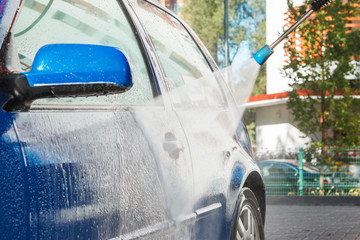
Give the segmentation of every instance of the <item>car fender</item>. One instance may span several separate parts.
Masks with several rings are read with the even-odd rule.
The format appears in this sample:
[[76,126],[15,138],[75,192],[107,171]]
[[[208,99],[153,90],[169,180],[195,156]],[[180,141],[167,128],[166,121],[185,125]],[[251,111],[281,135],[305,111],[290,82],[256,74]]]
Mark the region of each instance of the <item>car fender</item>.
[[236,209],[239,203],[240,199],[241,190],[245,187],[250,188],[255,194],[258,200],[261,210],[262,217],[264,222],[265,214],[265,186],[262,179],[261,175],[260,170],[256,163],[248,154],[243,148],[239,148],[233,152],[232,161],[232,165],[231,172],[227,175],[229,176],[228,187],[227,185],[228,190],[226,208],[226,212],[227,232],[231,232],[232,227],[234,222],[236,213]]

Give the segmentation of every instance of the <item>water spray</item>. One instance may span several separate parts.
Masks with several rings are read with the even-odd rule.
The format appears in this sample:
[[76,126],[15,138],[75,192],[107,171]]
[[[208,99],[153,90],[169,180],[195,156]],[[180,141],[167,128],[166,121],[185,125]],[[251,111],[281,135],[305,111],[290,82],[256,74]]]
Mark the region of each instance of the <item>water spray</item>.
[[273,53],[273,49],[286,37],[303,22],[308,18],[309,18],[312,13],[317,11],[322,7],[328,4],[331,0],[316,0],[311,4],[312,8],[307,12],[296,22],[285,32],[274,42],[269,46],[267,44],[262,48],[253,56],[256,61],[259,65],[263,65],[266,61],[272,54]]

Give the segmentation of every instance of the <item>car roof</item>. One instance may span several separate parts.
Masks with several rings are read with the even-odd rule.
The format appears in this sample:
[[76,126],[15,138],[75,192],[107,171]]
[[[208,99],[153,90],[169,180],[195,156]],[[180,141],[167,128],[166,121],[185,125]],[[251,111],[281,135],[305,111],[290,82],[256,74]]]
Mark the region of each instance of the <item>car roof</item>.
[[[292,167],[297,168],[299,167],[299,162],[298,160],[288,159],[274,159],[270,160],[264,160],[258,161],[258,163],[260,166],[264,164],[273,164],[282,163],[286,165],[292,165]],[[314,166],[312,166],[306,163],[304,163],[303,168],[306,171],[310,173],[319,173],[319,169],[318,169]]]

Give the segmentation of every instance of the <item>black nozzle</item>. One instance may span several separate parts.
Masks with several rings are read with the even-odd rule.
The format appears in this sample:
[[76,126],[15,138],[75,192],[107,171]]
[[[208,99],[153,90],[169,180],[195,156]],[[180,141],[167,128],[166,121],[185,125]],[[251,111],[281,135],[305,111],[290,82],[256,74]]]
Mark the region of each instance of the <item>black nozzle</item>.
[[311,4],[312,6],[312,10],[317,11],[322,7],[328,4],[331,0],[316,0]]

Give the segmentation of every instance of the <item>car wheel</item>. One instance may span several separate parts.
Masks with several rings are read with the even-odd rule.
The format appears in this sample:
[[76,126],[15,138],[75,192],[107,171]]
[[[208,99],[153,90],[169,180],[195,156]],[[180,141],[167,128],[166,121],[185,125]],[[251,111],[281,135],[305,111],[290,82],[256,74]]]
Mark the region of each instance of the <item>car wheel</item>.
[[254,194],[249,188],[243,188],[239,201],[239,204],[237,210],[236,216],[233,227],[231,237],[232,240],[264,240],[264,230],[263,223],[260,211],[260,207]]

